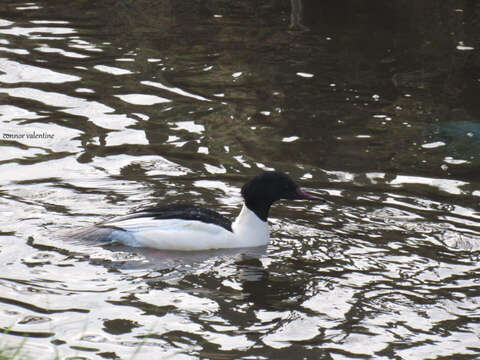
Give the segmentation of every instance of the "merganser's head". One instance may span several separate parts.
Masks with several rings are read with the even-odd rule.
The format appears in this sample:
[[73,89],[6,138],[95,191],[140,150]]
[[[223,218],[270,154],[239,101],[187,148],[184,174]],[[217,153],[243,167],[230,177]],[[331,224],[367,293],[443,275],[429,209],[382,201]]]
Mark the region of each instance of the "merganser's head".
[[268,212],[270,207],[274,202],[282,199],[295,200],[299,199],[323,201],[325,199],[309,193],[300,188],[287,174],[280,172],[263,172],[248,181],[242,188],[241,192],[245,201],[245,205],[261,219],[267,222]]

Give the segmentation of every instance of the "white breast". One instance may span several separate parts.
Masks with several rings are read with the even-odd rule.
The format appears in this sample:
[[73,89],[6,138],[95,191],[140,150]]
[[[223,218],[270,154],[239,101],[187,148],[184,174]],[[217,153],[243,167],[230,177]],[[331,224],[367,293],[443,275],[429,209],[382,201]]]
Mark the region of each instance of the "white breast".
[[244,204],[241,211],[235,220],[232,225],[233,232],[238,237],[237,241],[243,243],[242,247],[260,246],[268,244],[269,240],[269,227],[267,222],[262,220]]
[[112,227],[124,230],[128,233],[115,229],[112,237],[116,240],[130,246],[147,247],[164,250],[180,250],[184,251],[248,247],[266,245],[269,240],[269,231],[268,224],[262,221],[250,210],[244,205],[242,211],[232,225],[233,233],[220,226],[193,220],[169,219],[156,219],[152,217],[126,218],[114,220],[101,225],[108,227]]

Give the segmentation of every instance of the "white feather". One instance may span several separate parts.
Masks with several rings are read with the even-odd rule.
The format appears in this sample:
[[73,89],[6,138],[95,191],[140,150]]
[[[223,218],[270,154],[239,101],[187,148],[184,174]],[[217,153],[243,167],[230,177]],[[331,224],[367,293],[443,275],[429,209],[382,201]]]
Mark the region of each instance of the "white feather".
[[250,210],[244,205],[239,215],[232,225],[233,232],[227,230],[220,226],[193,220],[171,219],[156,219],[152,217],[146,217],[115,219],[102,225],[125,230],[130,236],[114,236],[115,240],[130,246],[147,247],[165,250],[181,250],[185,251],[227,248],[235,248],[259,246],[266,245],[269,240],[269,228],[267,223],[261,220]]

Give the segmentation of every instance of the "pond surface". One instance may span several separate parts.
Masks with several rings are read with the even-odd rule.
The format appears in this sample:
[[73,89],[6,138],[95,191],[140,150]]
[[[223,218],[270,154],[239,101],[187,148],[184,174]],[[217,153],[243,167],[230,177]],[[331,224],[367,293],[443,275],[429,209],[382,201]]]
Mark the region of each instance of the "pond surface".
[[[28,2],[3,1],[0,5],[0,326],[5,332],[0,339],[3,349],[22,347],[20,353],[35,359],[391,359],[473,359],[480,355],[480,204],[480,57],[480,3],[473,1],[358,1],[350,0],[180,1],[164,0],[46,1]],[[271,243],[263,249],[177,253],[68,242],[57,234],[158,203],[193,202],[234,218],[241,207],[240,186],[250,177],[266,169],[284,170],[308,189],[325,196],[327,203],[283,202],[271,209]]]

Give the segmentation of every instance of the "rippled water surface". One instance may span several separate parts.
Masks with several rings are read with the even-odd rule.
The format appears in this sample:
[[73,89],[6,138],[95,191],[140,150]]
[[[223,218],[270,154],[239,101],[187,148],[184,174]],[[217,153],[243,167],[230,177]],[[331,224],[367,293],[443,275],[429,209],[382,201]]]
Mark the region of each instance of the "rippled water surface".
[[[480,57],[480,5],[473,1],[352,1],[347,0],[183,1],[160,0],[44,1],[30,2],[3,1],[0,5],[0,300],[1,351],[37,359],[440,359],[473,359],[480,356],[480,204]],[[180,253],[74,243],[62,240],[58,234],[157,203],[190,201],[235,217],[241,205],[239,190],[246,179],[264,169],[284,170],[308,189],[324,194],[328,203],[282,202],[271,210],[272,241],[266,248]]]

